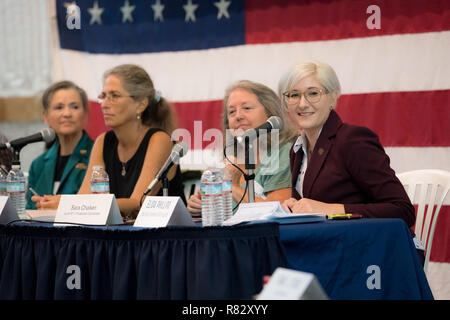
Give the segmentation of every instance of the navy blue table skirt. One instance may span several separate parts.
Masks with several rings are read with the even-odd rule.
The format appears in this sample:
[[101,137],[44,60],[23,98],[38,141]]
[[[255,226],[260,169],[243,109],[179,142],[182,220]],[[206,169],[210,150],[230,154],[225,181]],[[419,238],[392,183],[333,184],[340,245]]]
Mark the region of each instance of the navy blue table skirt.
[[[370,300],[383,299],[433,299],[433,297],[408,228],[404,221],[400,219],[377,219],[340,220],[319,223],[284,225],[280,226],[280,237],[286,252],[289,268],[315,274],[330,299],[366,299]],[[374,281],[379,275],[379,286],[372,286]]]
[[[262,276],[271,274],[277,267],[287,265],[285,254],[279,238],[278,224],[256,224],[252,225],[230,227],[145,229],[137,230],[130,227],[111,230],[103,228],[73,227],[53,227],[21,225],[0,226],[0,299],[248,299],[262,290]],[[71,266],[78,268],[80,289],[71,287],[68,283],[75,274]]]

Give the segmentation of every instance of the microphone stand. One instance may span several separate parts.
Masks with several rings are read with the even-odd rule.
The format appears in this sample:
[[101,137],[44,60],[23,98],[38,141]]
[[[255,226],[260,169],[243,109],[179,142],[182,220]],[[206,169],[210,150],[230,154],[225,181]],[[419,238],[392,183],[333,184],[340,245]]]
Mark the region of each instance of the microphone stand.
[[21,166],[20,159],[20,157],[21,147],[16,149],[16,148],[11,147],[11,148],[13,151],[13,157],[12,164],[15,164]]
[[245,168],[247,171],[247,175],[244,175],[246,182],[247,180],[248,188],[248,203],[255,202],[255,198],[254,181],[255,176],[254,171],[256,167],[255,162],[253,147],[250,142],[250,137],[246,136],[244,141],[245,155]]
[[167,174],[165,174],[162,181],[163,189],[163,196],[169,196],[168,187],[169,189],[169,181],[166,175]]

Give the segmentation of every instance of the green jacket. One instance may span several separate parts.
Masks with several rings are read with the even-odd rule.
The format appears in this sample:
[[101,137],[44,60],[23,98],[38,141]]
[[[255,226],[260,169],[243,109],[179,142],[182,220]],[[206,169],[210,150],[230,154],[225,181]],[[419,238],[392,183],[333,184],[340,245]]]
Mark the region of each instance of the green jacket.
[[[83,135],[69,159],[63,172],[58,190],[55,194],[76,194],[80,187],[84,178],[87,169],[93,142],[85,131]],[[29,172],[28,183],[28,187],[32,188],[40,195],[52,195],[54,183],[55,169],[60,147],[59,141],[57,139],[50,149],[32,162]],[[36,209],[35,204],[31,199],[33,195],[31,191],[27,188],[27,209]]]

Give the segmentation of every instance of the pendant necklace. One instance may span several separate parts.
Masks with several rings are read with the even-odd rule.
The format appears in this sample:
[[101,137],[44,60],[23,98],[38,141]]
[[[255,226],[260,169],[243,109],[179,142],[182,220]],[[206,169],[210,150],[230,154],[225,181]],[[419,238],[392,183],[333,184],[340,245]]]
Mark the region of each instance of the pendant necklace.
[[124,176],[126,175],[126,167],[125,169],[126,163],[121,162],[122,166],[122,168],[121,175]]

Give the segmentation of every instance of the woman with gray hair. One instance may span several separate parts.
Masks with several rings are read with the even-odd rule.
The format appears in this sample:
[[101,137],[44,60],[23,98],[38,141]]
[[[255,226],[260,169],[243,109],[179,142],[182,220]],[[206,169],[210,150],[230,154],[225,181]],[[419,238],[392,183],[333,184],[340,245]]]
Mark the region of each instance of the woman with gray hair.
[[367,217],[402,218],[410,228],[415,222],[414,209],[402,185],[391,168],[389,159],[380,143],[377,135],[367,128],[343,123],[335,110],[341,91],[340,84],[335,72],[328,64],[316,61],[308,61],[295,65],[279,82],[279,92],[283,99],[283,103],[293,124],[301,132],[290,153],[292,180],[292,197],[283,203],[284,208],[292,212],[305,213],[322,212],[328,214],[355,213]]
[[[103,90],[99,96],[105,124],[113,129],[98,136],[93,147],[86,176],[78,193],[83,194],[90,193],[90,177],[93,167],[100,165],[106,169],[110,179],[110,192],[116,196],[119,208],[124,218],[134,218],[140,210],[140,200],[147,187],[154,178],[169,156],[173,146],[170,135],[175,126],[175,122],[171,105],[155,89],[151,78],[143,68],[132,64],[123,64],[105,72],[103,78]],[[168,177],[170,181],[169,195],[183,195],[180,172],[178,166],[174,166],[169,172]],[[40,202],[41,208],[56,207],[59,199],[44,200]],[[149,195],[155,195],[162,189],[159,183]]]
[[[281,101],[274,91],[264,85],[246,80],[240,80],[226,89],[223,105],[222,114],[224,137],[228,137],[231,130],[236,134],[243,133],[248,130],[262,125],[272,116],[277,116],[281,118],[284,124],[283,128],[279,131],[278,140],[275,145],[271,145],[271,133],[256,140],[258,147],[265,144],[260,144],[261,139],[267,139],[267,144],[270,148],[259,152],[256,161],[255,180],[255,201],[282,201],[290,197],[291,180],[289,166],[289,151],[296,136],[287,120],[285,111],[280,107]],[[243,198],[245,191],[245,179],[241,172],[228,163],[227,168],[232,174],[232,197],[235,202],[248,202],[248,195]],[[189,199],[187,209],[194,215],[201,214],[201,200],[200,191]],[[243,171],[245,169],[243,161],[237,161],[240,157],[235,158],[236,152],[229,155]],[[230,141],[229,137],[225,142]]]
[[89,115],[89,108],[87,96],[84,90],[71,81],[64,80],[52,84],[44,91],[42,98],[43,116],[46,124],[55,131],[57,137],[45,153],[33,160],[29,171],[26,209],[36,209],[32,198],[34,193],[41,195],[74,194],[78,191],[85,176],[93,141],[84,129]]

